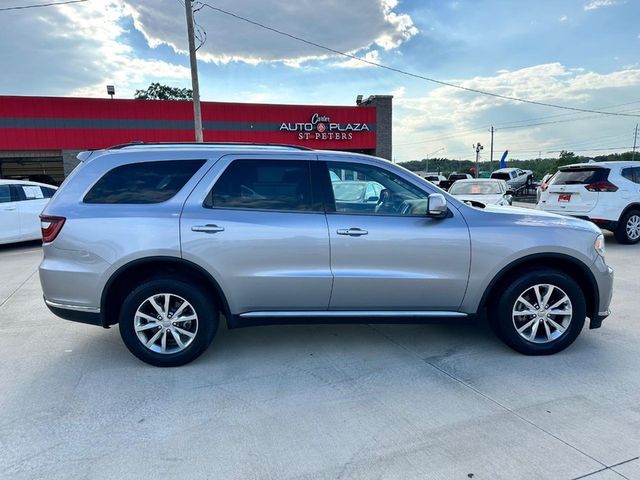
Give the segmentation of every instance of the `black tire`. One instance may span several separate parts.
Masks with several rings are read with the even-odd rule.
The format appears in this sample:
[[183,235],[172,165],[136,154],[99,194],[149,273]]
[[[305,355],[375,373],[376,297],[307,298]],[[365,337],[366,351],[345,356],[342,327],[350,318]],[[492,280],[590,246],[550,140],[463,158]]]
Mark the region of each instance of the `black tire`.
[[[490,310],[490,322],[495,332],[508,346],[525,355],[547,355],[556,353],[563,350],[573,343],[580,333],[584,325],[586,314],[586,302],[583,292],[575,280],[562,272],[551,269],[539,269],[512,277],[509,282],[505,282],[506,287]],[[514,308],[524,305],[518,302],[519,297],[529,292],[533,295],[532,288],[536,285],[550,285],[554,286],[550,303],[560,300],[563,292],[569,298],[572,313],[567,325],[562,333],[551,324],[549,318],[561,326],[563,321],[567,316],[552,315],[551,317],[525,316],[513,315]],[[533,331],[533,327],[542,329],[533,337],[541,344],[525,338],[517,331],[516,324],[521,328],[535,319],[539,321],[538,326],[533,325],[530,329],[524,330],[523,334],[529,336]],[[552,336],[558,336],[549,340],[545,324],[547,325]],[[543,286],[540,290],[542,297],[548,290]],[[528,299],[536,299],[535,295]],[[557,308],[568,306],[564,304]]]
[[625,244],[637,244],[640,240],[640,235],[638,238],[634,238],[628,234],[627,228],[631,221],[635,221],[640,220],[640,211],[636,210],[630,210],[624,214],[621,218],[615,231],[614,230],[614,235],[618,243]]
[[[131,292],[124,300],[119,317],[119,327],[121,338],[131,353],[146,363],[161,367],[174,367],[186,364],[196,359],[207,349],[214,337],[219,323],[218,312],[212,300],[200,287],[180,278],[154,278],[146,281]],[[145,346],[139,338],[135,330],[136,312],[151,296],[162,294],[170,294],[175,302],[180,302],[174,296],[179,297],[187,301],[190,305],[187,310],[190,314],[195,313],[197,317],[196,323],[172,323],[186,330],[195,330],[195,336],[191,337],[180,336],[186,345],[184,349],[171,353],[162,353],[153,351]],[[175,339],[178,333],[166,332],[167,342],[172,348],[180,349]],[[148,329],[150,335],[164,329],[160,326]],[[181,304],[175,303],[178,308]]]

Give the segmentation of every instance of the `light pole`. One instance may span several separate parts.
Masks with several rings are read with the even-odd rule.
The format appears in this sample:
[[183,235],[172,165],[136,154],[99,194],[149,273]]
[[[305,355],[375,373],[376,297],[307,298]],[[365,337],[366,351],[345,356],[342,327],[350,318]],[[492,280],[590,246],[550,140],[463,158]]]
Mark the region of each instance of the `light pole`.
[[[426,155],[426,162],[425,173],[427,173],[427,175],[429,171],[428,166],[429,157],[434,154],[442,150],[446,150],[446,147],[442,147]],[[438,173],[439,175],[439,172]]]
[[477,142],[477,144],[471,146],[475,148],[476,154],[476,178],[479,178],[479,156],[480,152],[484,147],[479,143],[481,142]]

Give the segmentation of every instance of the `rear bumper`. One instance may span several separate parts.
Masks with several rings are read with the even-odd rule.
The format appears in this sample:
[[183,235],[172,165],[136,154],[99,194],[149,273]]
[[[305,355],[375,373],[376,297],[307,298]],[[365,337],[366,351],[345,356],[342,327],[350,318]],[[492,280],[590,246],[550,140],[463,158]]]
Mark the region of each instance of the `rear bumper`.
[[100,310],[95,308],[64,304],[48,301],[45,297],[44,301],[49,310],[55,315],[63,319],[81,323],[89,324],[99,326],[103,326]]

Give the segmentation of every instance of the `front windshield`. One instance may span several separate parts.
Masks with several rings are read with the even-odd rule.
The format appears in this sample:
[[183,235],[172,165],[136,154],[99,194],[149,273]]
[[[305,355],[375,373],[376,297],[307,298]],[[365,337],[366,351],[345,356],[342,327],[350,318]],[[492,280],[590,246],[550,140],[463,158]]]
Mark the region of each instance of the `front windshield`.
[[485,195],[498,194],[502,193],[500,186],[497,182],[455,182],[448,191],[454,195],[458,194],[479,195]]
[[356,201],[361,199],[365,188],[365,183],[348,183],[350,182],[341,183],[335,182],[333,185],[335,200],[338,201]]

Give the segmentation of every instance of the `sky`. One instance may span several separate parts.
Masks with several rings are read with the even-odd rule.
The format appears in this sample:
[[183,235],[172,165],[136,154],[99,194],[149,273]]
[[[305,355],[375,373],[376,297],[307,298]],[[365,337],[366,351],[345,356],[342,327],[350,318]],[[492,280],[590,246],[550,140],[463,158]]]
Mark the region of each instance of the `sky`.
[[[204,6],[194,14],[201,32],[206,32],[206,41],[198,51],[201,100],[326,105],[354,105],[357,95],[393,94],[393,157],[398,162],[428,157],[473,158],[473,143],[483,143],[482,160],[490,159],[490,127],[494,125],[494,159],[508,148],[511,158],[555,157],[563,149],[586,155],[631,149],[635,126],[640,116],[640,0],[439,0],[209,0],[210,5],[322,45],[407,72],[466,87],[540,102],[628,114],[615,116],[581,113],[515,102],[467,92],[367,64],[287,38]],[[132,98],[136,89],[144,89],[152,82],[191,88],[183,0],[91,0],[78,4],[0,12],[0,95],[25,95],[106,97],[106,84],[115,84],[117,98]],[[42,0],[1,0],[0,8],[46,2]]]

